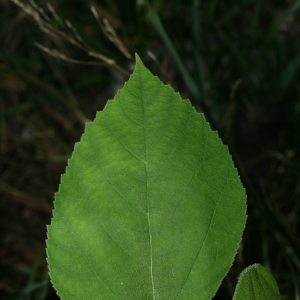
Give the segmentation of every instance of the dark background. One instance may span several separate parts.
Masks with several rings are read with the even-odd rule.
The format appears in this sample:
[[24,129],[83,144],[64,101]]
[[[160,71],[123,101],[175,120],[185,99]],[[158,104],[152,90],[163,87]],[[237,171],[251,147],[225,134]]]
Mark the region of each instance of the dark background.
[[[300,1],[219,1],[153,0],[146,4],[142,1],[116,1],[52,0],[51,4],[63,22],[52,17],[44,1],[37,2],[51,19],[47,24],[52,26],[52,32],[42,31],[36,21],[10,1],[0,0],[0,299],[58,299],[49,282],[45,257],[46,225],[50,223],[54,196],[75,142],[79,141],[87,120],[93,120],[97,111],[103,109],[107,100],[113,98],[117,90],[123,86],[134,66],[134,59],[126,57],[112,42],[107,39],[89,7],[93,4],[99,15],[107,19],[132,56],[137,52],[150,70],[180,93],[183,98],[189,98],[198,111],[203,111],[213,130],[217,129],[222,139],[229,147],[248,195],[248,219],[242,242],[233,266],[214,299],[231,299],[238,274],[250,264],[261,263],[271,271],[278,283],[283,299],[300,299],[300,218],[300,140],[299,136],[300,116],[300,26],[299,13]],[[77,60],[104,63],[99,59],[87,55],[88,47],[116,61],[117,66],[76,64],[59,59],[57,52],[52,56],[34,46],[35,42]],[[88,46],[72,45],[73,31],[63,23],[68,19]],[[66,35],[58,39],[53,30],[59,30]],[[166,31],[157,22],[158,15]]]

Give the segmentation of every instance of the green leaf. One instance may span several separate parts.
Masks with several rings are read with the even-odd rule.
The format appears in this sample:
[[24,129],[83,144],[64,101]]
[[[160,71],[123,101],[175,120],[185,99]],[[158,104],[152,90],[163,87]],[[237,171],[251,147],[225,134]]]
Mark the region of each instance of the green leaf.
[[255,264],[248,267],[240,274],[233,300],[280,300],[280,295],[278,287],[276,282],[272,275],[260,264]]
[[62,299],[144,299],[209,299],[213,296],[232,263],[240,241],[246,218],[245,193],[227,149],[218,137],[216,132],[212,132],[202,114],[197,113],[188,100],[183,101],[170,87],[164,85],[148,71],[137,56],[135,70],[126,84],[86,128],[81,140],[76,146],[60,185],[59,191],[56,195],[54,217],[48,229],[47,251],[51,278],[55,288]]

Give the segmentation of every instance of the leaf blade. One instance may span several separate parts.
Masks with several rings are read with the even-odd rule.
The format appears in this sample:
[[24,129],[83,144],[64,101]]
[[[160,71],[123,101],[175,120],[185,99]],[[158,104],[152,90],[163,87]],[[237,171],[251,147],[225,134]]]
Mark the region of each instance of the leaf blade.
[[233,299],[234,300],[280,300],[280,294],[275,280],[271,274],[260,264],[255,264],[250,266],[243,271],[240,276]]
[[[216,133],[211,131],[203,116],[197,113],[187,100],[183,101],[169,86],[165,86],[145,68],[137,56],[137,66],[127,83],[97,116],[94,122],[88,124],[80,142],[76,146],[59,189],[56,195],[54,217],[48,231],[48,258],[52,280],[60,296],[64,299],[88,298],[93,299],[206,299],[211,298],[231,265],[239,243],[246,218],[245,195],[227,149],[221,142]],[[71,253],[70,257],[64,257],[64,253]],[[66,274],[62,275],[62,268]]]

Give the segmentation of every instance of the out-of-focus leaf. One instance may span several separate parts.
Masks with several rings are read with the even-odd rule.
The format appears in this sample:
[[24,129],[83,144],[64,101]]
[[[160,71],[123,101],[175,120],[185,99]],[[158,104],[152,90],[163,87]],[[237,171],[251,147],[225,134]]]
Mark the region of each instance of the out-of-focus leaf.
[[276,281],[273,277],[262,265],[258,264],[254,264],[243,271],[240,276],[233,299],[234,300],[280,300],[280,295]]

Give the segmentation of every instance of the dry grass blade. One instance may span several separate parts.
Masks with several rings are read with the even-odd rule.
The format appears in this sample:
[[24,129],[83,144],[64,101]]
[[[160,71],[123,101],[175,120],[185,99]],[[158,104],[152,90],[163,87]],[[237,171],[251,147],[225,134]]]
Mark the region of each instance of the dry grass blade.
[[[87,61],[81,61],[67,57],[67,56],[57,50],[52,50],[37,43],[35,45],[48,54],[71,63],[86,65],[108,66],[113,67],[125,74],[129,76],[129,72],[116,64],[115,60],[111,59],[100,53],[85,43],[69,20],[63,22],[49,2],[47,3],[47,7],[53,18],[55,20],[62,26],[62,30],[59,29],[53,26],[51,18],[47,15],[45,11],[41,8],[32,0],[30,0],[30,4],[27,5],[18,0],[10,0],[28,15],[33,18],[41,30],[53,39],[58,39],[71,44],[87,53],[88,55],[96,58],[102,61],[102,63]],[[131,56],[115,33],[115,32],[106,20],[107,25],[103,28],[108,28],[103,33],[111,32],[109,40],[113,42],[118,48],[127,58],[131,58]],[[71,35],[65,31],[67,28]]]
[[56,58],[58,58],[64,60],[64,61],[76,64],[85,65],[104,66],[107,64],[95,61],[82,61],[70,58],[65,55],[56,49],[50,49],[38,43],[34,43],[34,45],[46,53]]
[[69,20],[65,20],[67,21],[65,22],[67,27],[69,28],[76,39],[80,42],[84,44],[85,43],[81,37],[78,33],[75,27],[73,26]]
[[59,24],[63,25],[63,22],[59,16],[58,16],[53,7],[48,1],[47,3],[47,7],[49,11],[50,11],[53,16],[55,20],[57,20]]
[[154,53],[149,50],[148,49],[147,54],[152,60],[153,60],[160,70],[163,75],[165,76],[167,80],[170,84],[175,86],[175,84],[169,73],[167,71],[161,64],[157,58]]
[[106,37],[121,51],[126,58],[130,59],[133,57],[132,56],[127,49],[124,44],[117,35],[114,29],[106,18],[102,18],[102,21],[100,18],[96,10],[93,6],[91,6],[91,10],[94,16]]
[[40,211],[45,212],[50,215],[52,214],[52,206],[46,202],[31,195],[26,192],[20,190],[1,181],[0,186],[0,190],[5,193],[10,195],[12,197],[17,201],[26,206],[32,209]]

